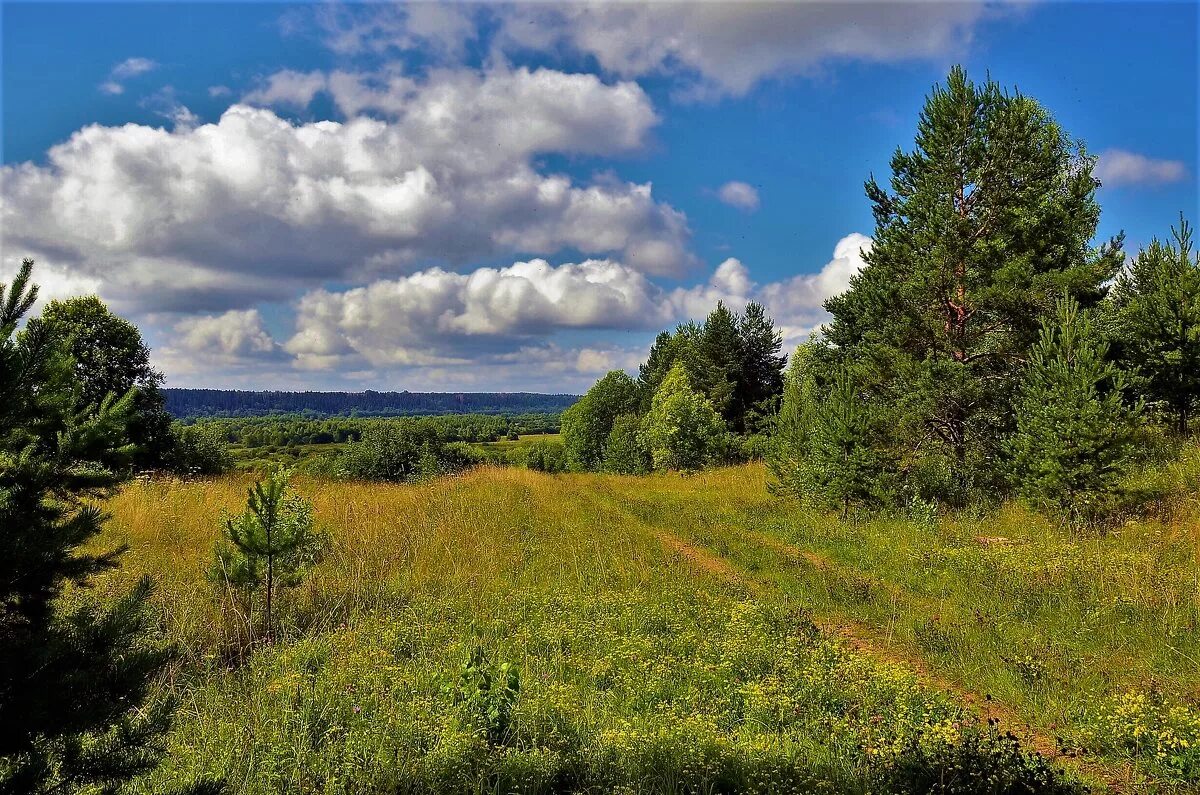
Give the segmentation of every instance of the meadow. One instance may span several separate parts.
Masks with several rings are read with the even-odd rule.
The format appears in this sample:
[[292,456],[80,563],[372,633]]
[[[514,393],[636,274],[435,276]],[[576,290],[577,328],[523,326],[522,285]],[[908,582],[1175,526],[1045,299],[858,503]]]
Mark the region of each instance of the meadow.
[[[764,467],[752,464],[687,476],[547,475],[514,468],[483,468],[417,485],[296,481],[335,540],[331,554],[288,599],[275,643],[248,645],[246,622],[204,578],[223,512],[239,511],[249,477],[135,482],[109,502],[113,519],[100,544],[128,543],[124,565],[97,586],[117,590],[145,571],[157,578],[163,637],[179,644],[182,656],[161,688],[179,704],[165,763],[137,788],[148,793],[199,779],[222,779],[231,792],[931,792],[1072,792],[1080,782],[1099,792],[1200,792],[1200,593],[1197,571],[1196,507],[1187,497],[1200,457],[1194,450],[1153,476],[1180,486],[1155,512],[1108,532],[1069,530],[1012,505],[966,517],[882,517],[852,521],[810,511],[770,495]],[[992,789],[966,787],[967,772],[993,771]]]

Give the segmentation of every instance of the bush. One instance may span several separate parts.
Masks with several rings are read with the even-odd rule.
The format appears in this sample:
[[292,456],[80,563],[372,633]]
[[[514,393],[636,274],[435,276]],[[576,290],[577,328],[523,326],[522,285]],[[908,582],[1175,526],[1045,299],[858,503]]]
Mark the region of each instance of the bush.
[[1017,739],[1010,734],[1001,735],[990,728],[986,729],[968,728],[956,736],[943,738],[934,732],[920,733],[912,737],[886,769],[884,776],[888,792],[927,795],[1023,795],[1029,793],[1044,795],[1077,795],[1087,791],[1081,786],[1067,780],[1040,755],[1023,751]]
[[171,471],[183,475],[215,475],[224,473],[232,467],[233,461],[225,436],[217,427],[206,425],[197,425],[185,426],[174,424],[171,431],[173,441],[170,462]]
[[566,453],[563,444],[544,440],[540,440],[524,447],[515,448],[510,459],[511,462],[522,465],[531,470],[550,473],[558,473],[566,471],[567,467]]
[[607,440],[604,467],[605,471],[620,474],[644,474],[650,471],[651,461],[649,453],[639,436],[639,418],[633,413],[617,416]]
[[459,442],[446,444],[432,429],[399,423],[381,422],[365,429],[359,441],[350,443],[337,459],[333,472],[341,478],[398,482],[416,482],[440,475],[460,471],[475,464],[478,458],[467,444]]

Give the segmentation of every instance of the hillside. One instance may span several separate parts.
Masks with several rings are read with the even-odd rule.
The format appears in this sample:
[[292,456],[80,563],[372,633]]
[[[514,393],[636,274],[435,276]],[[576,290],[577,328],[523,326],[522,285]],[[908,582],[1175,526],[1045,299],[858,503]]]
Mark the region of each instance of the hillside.
[[[186,662],[172,685],[187,702],[171,738],[168,762],[139,791],[158,792],[198,777],[223,777],[239,793],[268,793],[287,781],[295,791],[919,792],[956,765],[1039,780],[1036,792],[1071,792],[1064,780],[1077,776],[1101,792],[1194,793],[1200,723],[1200,641],[1192,539],[1187,531],[1197,509],[1184,499],[1114,534],[1079,536],[1013,505],[970,518],[839,520],[771,497],[761,465],[749,465],[690,476],[544,475],[517,469],[483,469],[421,485],[297,482],[334,538],[334,550],[306,585],[291,593],[280,641],[237,665],[243,621],[203,580],[222,512],[238,509],[247,479],[134,483],[108,505],[115,518],[101,544],[128,543],[132,551],[107,584],[118,590],[144,571],[157,577],[167,632],[182,645]],[[497,681],[505,662],[519,669],[519,691],[491,690],[463,700],[463,681]],[[1164,476],[1185,483],[1200,463],[1193,453]],[[1007,732],[1040,757],[1014,754]],[[1068,772],[1051,776],[1045,759]]]
[[469,413],[493,414],[508,413],[551,413],[561,411],[575,402],[578,396],[565,394],[511,393],[446,393],[398,392],[317,392],[257,391],[167,388],[163,390],[167,411],[177,418],[186,419],[205,417],[239,417],[275,414],[301,414],[318,417],[355,415],[362,416],[403,416]]

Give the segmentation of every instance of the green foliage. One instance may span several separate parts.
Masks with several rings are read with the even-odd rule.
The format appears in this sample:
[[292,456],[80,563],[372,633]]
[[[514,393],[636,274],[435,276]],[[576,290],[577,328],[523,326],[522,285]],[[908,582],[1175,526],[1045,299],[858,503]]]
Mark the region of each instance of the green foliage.
[[1089,742],[1112,753],[1134,760],[1144,760],[1156,772],[1167,779],[1186,782],[1200,780],[1200,708],[1181,703],[1173,703],[1161,693],[1131,690],[1093,705],[1088,711],[1085,735]]
[[272,638],[274,630],[273,602],[277,589],[297,586],[309,570],[322,559],[330,543],[328,534],[315,528],[311,503],[290,489],[288,472],[281,469],[248,488],[246,509],[239,516],[225,519],[223,537],[215,547],[214,558],[208,577],[212,581],[248,596],[261,591],[264,597],[264,622],[267,637]]
[[849,291],[826,302],[834,319],[825,332],[831,347],[853,365],[873,404],[897,409],[894,427],[902,467],[922,467],[922,458],[948,473],[942,494],[928,495],[960,504],[1001,484],[998,468],[1001,441],[1011,428],[1010,405],[1025,357],[1037,340],[1040,321],[1052,312],[1055,297],[1067,293],[1087,307],[1103,297],[1105,282],[1117,273],[1121,259],[1119,238],[1095,251],[1089,248],[1099,217],[1092,158],[1061,129],[1046,109],[1030,98],[1004,92],[996,83],[972,84],[957,66],[928,98],[920,118],[914,150],[893,155],[890,192],[871,179],[865,187],[874,207],[876,227],[865,268],[852,278]]
[[682,364],[694,389],[703,394],[725,419],[729,428],[739,433],[749,433],[760,429],[776,409],[783,385],[782,372],[787,358],[779,355],[782,343],[780,334],[761,305],[750,303],[741,317],[735,314],[720,302],[702,326],[690,321],[680,325],[673,332],[660,332],[651,348],[647,361],[639,367],[640,408],[645,411],[662,382],[675,364]]
[[1014,736],[972,728],[948,739],[934,733],[907,737],[904,749],[886,769],[886,791],[897,794],[930,795],[1083,795],[1085,788],[1067,780],[1042,756],[1024,750]]
[[822,398],[821,386],[818,382],[818,374],[823,371],[818,359],[826,349],[813,338],[797,347],[792,356],[784,381],[780,411],[775,420],[766,462],[775,481],[770,485],[773,491],[802,499],[808,494],[808,487],[805,469],[808,458],[813,419]]
[[692,388],[683,363],[677,363],[666,376],[655,394],[649,411],[641,421],[639,438],[649,452],[654,469],[695,470],[702,469],[721,453],[724,431],[720,416],[704,396]]
[[442,692],[450,698],[454,704],[464,709],[475,729],[481,733],[489,746],[502,746],[509,740],[514,708],[520,696],[521,686],[519,667],[507,662],[496,665],[481,646],[476,646],[469,660],[463,664],[457,678],[443,685]]
[[399,482],[415,482],[468,468],[474,463],[474,457],[462,446],[444,442],[426,427],[391,421],[376,421],[363,430],[361,439],[347,445],[335,462],[333,469],[337,476],[353,479]]
[[0,285],[0,756],[0,791],[45,793],[91,788],[110,793],[132,776],[153,767],[158,758],[155,742],[168,723],[169,704],[148,702],[149,687],[172,653],[148,640],[150,580],[144,577],[134,589],[107,606],[81,597],[66,605],[60,598],[69,582],[86,587],[96,574],[114,567],[123,549],[94,553],[83,548],[100,532],[107,517],[95,504],[122,482],[132,450],[126,438],[136,394],[105,392],[93,401],[76,377],[79,367],[49,323],[31,323],[19,335],[16,328],[35,300],[38,289],[30,284],[33,262],[26,259],[11,285]]
[[225,435],[218,427],[207,423],[187,426],[176,424],[172,426],[173,448],[170,464],[171,470],[179,474],[204,476],[222,474],[232,467],[233,461]]
[[762,429],[778,410],[783,390],[783,373],[787,358],[779,354],[782,348],[782,336],[762,305],[752,302],[747,305],[739,321],[740,352],[741,356],[735,397],[742,411],[737,430],[748,433]]
[[701,367],[694,365],[687,371],[695,387],[704,395],[730,426],[740,425],[745,412],[737,386],[742,380],[742,341],[739,328],[739,318],[719,300],[716,308],[709,314],[700,332],[696,349]]
[[1153,240],[1118,277],[1110,296],[1114,316],[1111,337],[1116,357],[1135,377],[1135,385],[1151,402],[1162,406],[1174,414],[1176,430],[1184,435],[1188,432],[1190,419],[1200,402],[1200,253],[1193,253],[1191,226],[1181,217],[1180,227],[1172,230],[1174,243]]
[[562,418],[562,436],[569,466],[575,470],[596,471],[602,469],[605,456],[605,446],[616,418],[636,410],[639,396],[637,384],[624,371],[612,371],[599,380],[579,401],[564,412]]
[[28,325],[30,332],[46,334],[69,353],[74,363],[74,375],[80,386],[81,405],[98,405],[108,396],[120,397],[134,389],[135,394],[127,431],[129,439],[136,447],[133,456],[134,467],[146,469],[159,469],[169,465],[172,451],[171,416],[167,413],[161,387],[163,375],[151,366],[148,349],[135,325],[113,314],[97,296],[84,296],[49,302],[39,317],[31,319]]
[[800,461],[790,487],[813,503],[839,507],[845,515],[851,506],[873,507],[889,502],[893,496],[895,461],[888,455],[883,428],[887,414],[881,407],[872,405],[864,399],[851,372],[840,370],[815,406],[810,408]]
[[1141,405],[1130,408],[1123,402],[1124,378],[1119,369],[1106,359],[1108,349],[1073,299],[1059,301],[1056,322],[1044,324],[1038,344],[1033,348],[1016,405],[1016,431],[1006,444],[1012,460],[1012,477],[1018,493],[1036,506],[1064,511],[1077,518],[1096,519],[1112,506],[1119,492],[1120,481],[1130,468],[1130,452]]
[[531,470],[552,473],[558,473],[566,471],[567,463],[564,445],[560,442],[555,442],[544,440],[538,440],[531,444],[513,448],[511,452],[510,460]]
[[604,468],[607,472],[632,475],[649,473],[651,466],[651,457],[640,436],[640,418],[635,414],[630,413],[619,416],[615,420],[607,441]]

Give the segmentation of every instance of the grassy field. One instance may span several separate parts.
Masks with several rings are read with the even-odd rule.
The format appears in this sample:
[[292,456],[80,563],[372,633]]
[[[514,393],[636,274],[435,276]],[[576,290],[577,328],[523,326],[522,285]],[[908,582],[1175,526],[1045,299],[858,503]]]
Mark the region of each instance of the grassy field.
[[[127,542],[131,548],[111,587],[147,571],[159,579],[164,631],[185,653],[165,688],[181,705],[164,766],[140,787],[148,793],[206,776],[225,778],[232,792],[924,792],[958,770],[988,767],[1043,777],[1035,759],[1016,758],[989,721],[1101,792],[1200,792],[1200,596],[1195,507],[1183,487],[1200,465],[1193,456],[1162,476],[1180,481],[1180,498],[1111,533],[1071,533],[1013,506],[971,518],[845,522],[781,502],[767,493],[765,469],[755,464],[687,477],[548,476],[517,469],[485,469],[415,487],[299,481],[336,541],[333,553],[290,599],[278,642],[244,656],[245,625],[203,579],[222,511],[239,509],[247,479],[133,484],[111,502],[112,522],[104,543]],[[519,683],[509,682],[505,662],[519,669]]]

